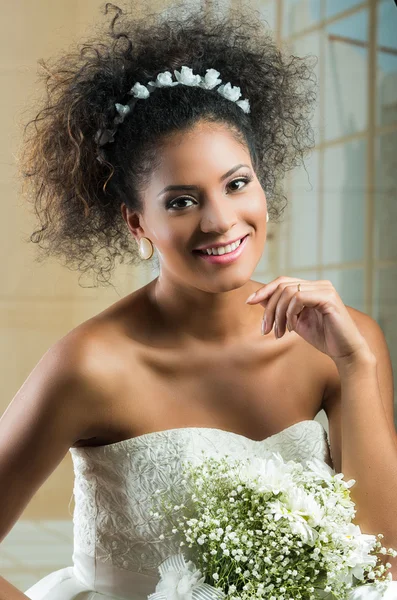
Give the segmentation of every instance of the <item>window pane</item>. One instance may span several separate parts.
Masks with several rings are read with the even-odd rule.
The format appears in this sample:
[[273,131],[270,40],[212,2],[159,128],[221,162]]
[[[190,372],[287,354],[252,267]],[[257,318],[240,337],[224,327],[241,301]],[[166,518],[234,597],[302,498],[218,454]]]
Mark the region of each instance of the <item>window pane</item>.
[[392,123],[397,121],[397,9],[393,1],[384,1],[378,3],[378,15],[377,42],[378,46],[377,57],[377,123],[381,125]]
[[397,195],[397,130],[388,134],[378,136],[376,143],[376,180],[374,200],[375,204],[375,258],[378,260],[397,259],[397,205],[396,201]]
[[312,267],[318,264],[317,248],[318,240],[318,152],[313,152],[305,161],[306,168],[300,167],[294,170],[291,174],[290,194],[289,197],[291,220],[290,231],[290,264],[292,268]]
[[277,30],[277,19],[276,0],[254,0],[253,4],[253,8],[258,9],[261,15],[262,20],[266,22],[275,35]]
[[326,18],[330,18],[337,14],[345,11],[353,7],[363,3],[363,0],[326,0]]
[[364,273],[363,269],[327,269],[323,271],[322,278],[331,281],[342,300],[345,304],[365,313],[364,285]]
[[282,32],[283,38],[303,30],[320,21],[321,17],[321,2],[318,0],[284,0],[283,5],[283,23]]
[[342,263],[354,261],[362,261],[364,257],[365,189],[366,159],[366,142],[362,140],[357,140],[348,143],[335,146],[325,150],[324,163],[324,201],[322,238],[323,258],[323,263]]
[[317,99],[315,109],[311,123],[313,127],[316,146],[320,141],[320,126],[321,128],[319,101],[320,95],[318,86],[319,80],[319,59],[321,50],[321,46],[320,46],[322,39],[321,35],[319,31],[314,31],[316,32],[304,35],[286,45],[291,54],[301,57],[305,57],[309,56],[317,59],[313,68],[317,81]]
[[363,10],[347,18],[328,25],[325,30],[326,39],[325,50],[325,139],[329,140],[352,134],[364,130],[367,126],[367,107],[368,49],[367,45],[368,33],[368,10]]

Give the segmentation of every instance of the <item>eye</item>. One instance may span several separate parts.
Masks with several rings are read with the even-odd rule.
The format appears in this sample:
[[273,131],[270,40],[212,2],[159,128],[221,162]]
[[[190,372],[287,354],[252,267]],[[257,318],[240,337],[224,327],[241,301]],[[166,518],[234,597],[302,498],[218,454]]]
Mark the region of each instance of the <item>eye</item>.
[[[177,203],[182,203],[188,201],[193,202],[197,202],[194,198],[187,196],[181,196],[169,202],[166,207],[168,209],[178,210],[182,210],[189,207],[187,206],[176,206]],[[251,176],[243,176],[245,177],[240,177],[233,180],[229,182],[228,187],[235,183],[240,182],[244,182],[246,185],[253,180]],[[239,187],[233,190],[231,191],[238,191],[243,188]]]

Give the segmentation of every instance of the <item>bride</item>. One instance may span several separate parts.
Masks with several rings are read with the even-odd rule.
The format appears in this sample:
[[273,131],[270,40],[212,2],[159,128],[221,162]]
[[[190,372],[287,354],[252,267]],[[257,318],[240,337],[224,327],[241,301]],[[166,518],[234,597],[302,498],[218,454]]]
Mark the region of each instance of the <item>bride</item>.
[[[150,515],[150,500],[158,488],[170,496],[182,488],[181,468],[185,460],[202,452],[216,456],[259,457],[274,449],[287,459],[302,460],[315,456],[357,482],[350,492],[357,507],[356,523],[367,533],[384,533],[383,546],[397,547],[397,447],[393,416],[393,380],[389,353],[382,330],[370,316],[345,305],[329,280],[312,281],[281,275],[266,284],[250,279],[266,247],[267,223],[282,213],[282,178],[313,145],[309,116],[315,99],[310,62],[281,53],[258,16],[245,8],[231,10],[227,17],[206,15],[184,3],[159,14],[136,18],[109,4],[105,11],[112,16],[109,32],[46,67],[47,101],[33,122],[21,159],[22,171],[31,189],[40,226],[31,237],[49,255],[63,256],[82,272],[93,271],[105,285],[118,257],[121,261],[158,260],[159,276],[69,332],[46,352],[11,402],[0,422],[0,540],[6,536],[38,488],[70,450],[75,471],[74,563],[49,574],[23,593],[0,577],[0,598],[41,600],[106,599],[144,600],[155,591],[159,564],[176,549],[175,539],[164,539]],[[329,419],[330,444],[323,426],[313,419],[322,408]],[[384,599],[397,598],[397,581],[392,581]],[[375,598],[369,587],[351,598]],[[387,556],[393,576],[397,580],[397,560]]]

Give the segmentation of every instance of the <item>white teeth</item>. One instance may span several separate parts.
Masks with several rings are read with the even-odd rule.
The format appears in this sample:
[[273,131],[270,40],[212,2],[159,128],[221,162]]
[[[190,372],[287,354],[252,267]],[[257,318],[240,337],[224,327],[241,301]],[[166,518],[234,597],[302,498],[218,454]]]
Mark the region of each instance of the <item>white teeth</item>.
[[206,249],[205,252],[209,255],[222,255],[226,253],[229,253],[233,251],[240,245],[241,241],[242,240],[238,240],[238,241],[223,247],[214,248]]

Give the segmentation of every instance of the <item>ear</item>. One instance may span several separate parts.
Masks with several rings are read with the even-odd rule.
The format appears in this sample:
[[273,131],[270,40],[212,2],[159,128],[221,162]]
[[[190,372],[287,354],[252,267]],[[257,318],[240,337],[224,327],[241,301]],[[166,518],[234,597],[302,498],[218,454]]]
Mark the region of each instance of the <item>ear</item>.
[[121,208],[121,212],[124,219],[126,223],[128,228],[133,236],[136,240],[138,242],[141,237],[145,236],[145,231],[142,225],[142,216],[137,213],[139,212],[132,211],[127,207],[125,203],[122,203]]

